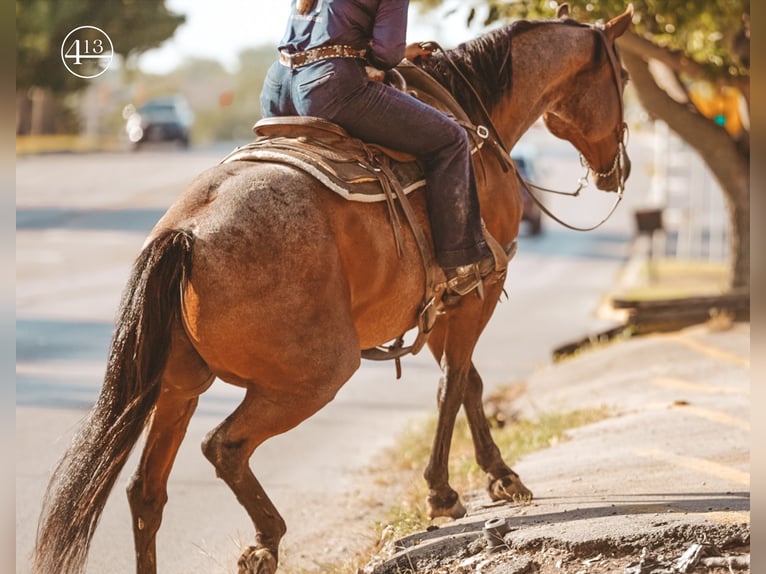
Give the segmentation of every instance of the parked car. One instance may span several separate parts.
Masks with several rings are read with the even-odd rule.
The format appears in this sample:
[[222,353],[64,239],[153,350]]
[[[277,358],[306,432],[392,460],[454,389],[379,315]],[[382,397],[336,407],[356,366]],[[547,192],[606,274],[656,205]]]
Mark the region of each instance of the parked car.
[[[532,198],[526,189],[523,186],[521,190],[522,195],[523,205],[522,221],[527,223],[530,235],[537,235],[541,233],[542,229],[542,217],[543,213],[539,206]],[[534,183],[536,178],[531,151],[518,146],[511,152],[511,156],[522,178]]]
[[190,131],[194,120],[194,116],[185,99],[179,96],[151,99],[136,109],[132,105],[127,107],[123,114],[126,119],[125,131],[131,146],[135,149],[148,142],[177,142],[184,148],[188,147],[190,139]]

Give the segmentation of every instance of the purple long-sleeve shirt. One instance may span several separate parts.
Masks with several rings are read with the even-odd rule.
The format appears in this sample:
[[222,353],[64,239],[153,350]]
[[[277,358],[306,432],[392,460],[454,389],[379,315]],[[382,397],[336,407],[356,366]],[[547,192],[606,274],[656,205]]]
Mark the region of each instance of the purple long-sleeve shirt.
[[306,15],[297,14],[295,8],[296,0],[292,0],[291,15],[284,35],[279,47],[292,53],[326,45],[341,44],[350,46],[357,49],[368,49],[368,59],[371,64],[381,69],[389,69],[400,63],[404,56],[405,48],[408,4],[410,0],[317,0],[313,10]]

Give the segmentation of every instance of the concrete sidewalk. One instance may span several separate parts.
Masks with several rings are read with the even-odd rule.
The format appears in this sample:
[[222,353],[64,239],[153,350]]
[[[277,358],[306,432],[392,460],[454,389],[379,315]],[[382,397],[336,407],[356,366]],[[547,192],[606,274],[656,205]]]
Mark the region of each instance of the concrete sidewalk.
[[[418,572],[627,572],[633,573],[664,572],[695,543],[704,544],[699,551],[721,558],[744,554],[739,563],[749,558],[750,489],[749,356],[749,323],[738,323],[720,332],[703,325],[670,334],[641,337],[592,350],[538,372],[528,380],[527,393],[518,404],[527,418],[546,411],[561,411],[608,405],[613,417],[567,433],[568,440],[522,459],[514,468],[536,496],[528,506],[492,505],[483,490],[464,496],[469,514],[460,520],[398,542],[398,553],[374,569],[375,574],[410,568]],[[483,533],[487,520],[496,520],[508,530],[497,550],[489,553]]]
[[[365,569],[375,574],[406,572],[512,574],[541,573],[639,574],[681,572],[720,572],[749,571],[750,535],[750,323],[718,320],[668,333],[648,335],[592,347],[532,374],[526,381],[526,393],[513,404],[524,418],[536,418],[540,414],[606,406],[611,414],[606,420],[567,432],[565,441],[525,457],[513,467],[535,496],[531,503],[519,505],[493,504],[483,490],[464,494],[463,499],[469,513],[463,518],[389,544],[387,550]],[[622,283],[614,291],[625,290]]]

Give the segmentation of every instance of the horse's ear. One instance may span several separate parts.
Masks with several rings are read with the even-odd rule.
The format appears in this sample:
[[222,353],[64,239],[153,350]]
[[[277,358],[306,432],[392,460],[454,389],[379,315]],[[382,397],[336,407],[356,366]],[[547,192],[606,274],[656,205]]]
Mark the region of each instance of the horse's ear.
[[605,27],[605,31],[608,37],[613,40],[625,33],[631,24],[633,16],[633,5],[630,3],[624,13],[614,18],[607,23]]
[[557,18],[560,19],[565,19],[569,18],[569,6],[567,3],[563,3],[558,7],[557,14]]

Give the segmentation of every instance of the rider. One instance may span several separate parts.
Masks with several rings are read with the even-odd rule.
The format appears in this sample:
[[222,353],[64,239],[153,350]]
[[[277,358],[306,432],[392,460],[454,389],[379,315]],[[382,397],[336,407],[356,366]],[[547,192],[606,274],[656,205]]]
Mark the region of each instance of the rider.
[[411,60],[431,54],[417,44],[405,45],[408,0],[291,0],[291,10],[286,32],[279,46],[279,59],[268,71],[260,98],[262,116],[301,115],[322,117],[339,125],[355,138],[406,152],[419,158],[424,167],[427,182],[426,199],[437,261],[445,272],[448,292],[463,295],[475,289],[494,268],[494,260],[484,238],[468,137],[464,129],[444,114],[405,93],[372,78],[380,75],[366,65],[383,71],[393,68],[405,57]]

